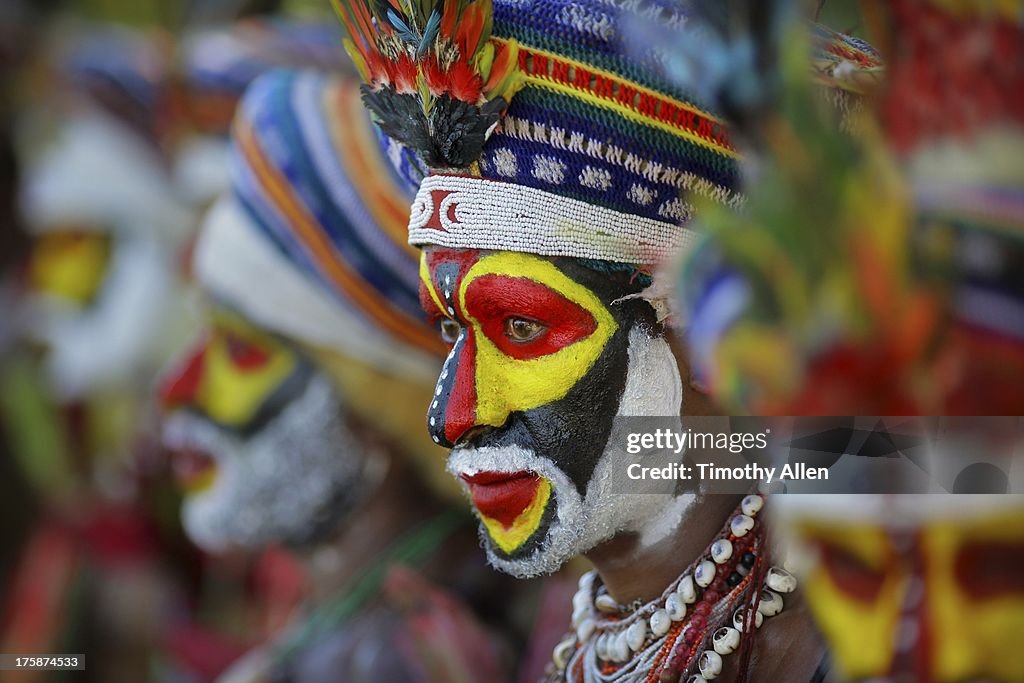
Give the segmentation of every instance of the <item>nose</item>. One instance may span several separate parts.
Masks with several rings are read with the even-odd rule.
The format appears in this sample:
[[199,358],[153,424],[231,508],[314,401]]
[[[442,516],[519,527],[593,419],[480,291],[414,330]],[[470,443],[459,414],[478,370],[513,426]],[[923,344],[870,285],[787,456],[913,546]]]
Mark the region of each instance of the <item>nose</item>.
[[463,328],[443,366],[428,413],[428,430],[435,443],[450,448],[465,441],[467,436],[471,434],[476,426],[477,398],[475,375],[475,342],[467,329]]
[[161,408],[165,411],[169,411],[179,407],[195,403],[201,380],[204,360],[208,342],[204,340],[195,346],[180,363],[175,366],[161,381],[158,390],[158,395]]

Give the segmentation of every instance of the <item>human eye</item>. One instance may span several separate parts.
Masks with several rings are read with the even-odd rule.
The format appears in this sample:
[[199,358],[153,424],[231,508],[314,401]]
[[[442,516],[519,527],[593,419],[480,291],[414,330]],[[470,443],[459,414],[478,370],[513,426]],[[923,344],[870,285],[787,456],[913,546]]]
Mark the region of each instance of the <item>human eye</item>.
[[503,331],[506,337],[514,343],[524,344],[535,340],[545,333],[549,327],[538,321],[524,317],[514,316],[509,316],[504,320]]
[[457,340],[462,329],[462,327],[457,321],[450,319],[443,319],[440,323],[440,334],[443,341],[448,344],[454,344]]

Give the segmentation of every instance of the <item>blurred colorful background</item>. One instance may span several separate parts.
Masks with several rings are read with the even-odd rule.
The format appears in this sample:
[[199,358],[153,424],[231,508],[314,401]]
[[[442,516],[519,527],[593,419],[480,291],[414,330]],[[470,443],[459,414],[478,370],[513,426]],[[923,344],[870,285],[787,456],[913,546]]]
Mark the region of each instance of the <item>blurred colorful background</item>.
[[[485,568],[464,502],[454,493],[421,421],[442,355],[421,330],[406,333],[402,346],[368,331],[362,340],[344,336],[368,314],[296,275],[299,260],[274,227],[286,204],[264,176],[287,175],[315,154],[275,135],[300,115],[271,105],[310,90],[347,117],[346,147],[373,156],[343,167],[378,204],[333,206],[340,223],[313,227],[314,238],[349,240],[362,216],[372,216],[391,242],[367,239],[373,257],[416,268],[399,235],[415,169],[371,129],[353,88],[339,84],[352,76],[329,4],[319,0],[6,0],[0,8],[0,653],[86,653],[87,670],[68,672],[0,672],[0,681],[98,680],[103,683],[323,680],[372,641],[326,642],[337,627],[387,592],[379,634],[412,656],[424,680],[537,680],[557,640],[581,566],[544,581],[515,581]],[[986,141],[977,159],[939,152],[905,161],[948,110],[950,88],[919,94],[913,80],[934,74],[916,61],[936,45],[910,45],[891,76],[914,103],[919,121],[880,117],[880,126],[851,142],[812,115],[802,90],[778,106],[756,101],[734,111],[761,164],[751,176],[762,181],[743,214],[708,211],[700,220],[710,238],[667,284],[689,314],[683,334],[693,352],[696,382],[728,413],[1019,414],[1024,403],[1024,362],[1021,361],[1021,149],[1017,135]],[[782,519],[808,549],[811,600],[839,661],[857,679],[892,664],[900,605],[923,568],[897,559],[935,562],[945,580],[954,574],[957,550],[914,555],[888,537],[885,518],[876,512],[892,502],[834,505],[829,499],[791,508]],[[948,680],[983,670],[999,680],[1024,681],[1024,659],[1003,647],[1020,635],[1022,588],[1020,503],[1003,501],[958,521],[929,508],[903,518],[923,544],[969,549],[1004,589],[999,595],[942,585],[937,599],[970,619],[971,636],[944,651]],[[390,511],[362,512],[365,551],[353,560],[331,544],[347,532],[334,527],[359,497],[342,486],[325,491],[283,467],[265,473],[254,490],[211,493],[212,471],[228,472],[232,458],[197,436],[214,423],[242,446],[297,444],[295,433],[328,434],[335,445],[353,436],[383,454],[363,456],[347,470],[309,459],[307,474],[392,489]],[[1019,127],[1022,111],[1022,47],[1012,34],[995,74],[976,97],[995,108],[1005,104]],[[350,416],[339,432],[329,418],[273,433],[271,426],[319,379]],[[817,21],[854,36],[872,35],[880,4],[834,1],[816,7]],[[280,246],[272,281],[224,278],[210,259],[239,258],[239,271]],[[221,218],[251,250],[196,239],[209,215]],[[964,297],[941,311],[932,297],[948,295],[943,269],[955,262]],[[249,85],[275,68],[314,69],[332,76],[268,79],[242,100]],[[268,154],[267,171],[228,136],[248,135],[278,154]],[[403,320],[415,291],[374,291],[395,308],[382,314]],[[272,305],[276,288],[303,296],[305,320]],[[274,517],[265,493],[283,483],[300,493]],[[397,461],[417,486],[404,490],[374,463]],[[909,237],[908,192],[925,207],[917,230]],[[867,647],[849,624],[874,623],[879,644]],[[166,433],[162,418],[176,412],[203,417]],[[219,200],[233,192],[250,210],[246,220]],[[392,563],[424,566],[422,577],[386,571]],[[1016,193],[987,193],[984,183],[1009,180]],[[949,29],[948,44],[970,51],[970,38]],[[955,125],[987,127],[971,108]],[[897,172],[884,146],[917,174]],[[952,187],[974,170],[978,187]],[[848,253],[875,261],[864,273]],[[970,547],[972,533],[991,539],[989,546]],[[817,233],[819,224],[836,219],[835,230]]]

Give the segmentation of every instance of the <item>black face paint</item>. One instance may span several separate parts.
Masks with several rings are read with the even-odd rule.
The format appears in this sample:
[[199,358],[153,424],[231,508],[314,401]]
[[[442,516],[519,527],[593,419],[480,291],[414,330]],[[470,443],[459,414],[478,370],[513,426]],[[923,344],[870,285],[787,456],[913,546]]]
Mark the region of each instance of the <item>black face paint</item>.
[[567,474],[581,496],[585,496],[587,485],[605,448],[626,382],[629,334],[634,327],[641,325],[654,329],[657,325],[653,311],[647,303],[634,299],[619,301],[623,296],[636,292],[639,288],[621,280],[580,265],[570,258],[551,259],[561,271],[594,292],[611,311],[618,327],[592,368],[562,399],[524,412],[513,413],[503,427],[486,431],[477,441],[469,444],[475,446],[520,446],[550,459]]
[[[550,259],[564,273],[594,292],[610,310],[618,327],[589,372],[561,399],[530,410],[512,413],[502,427],[482,429],[465,445],[478,448],[519,446],[551,461],[570,479],[581,499],[586,496],[589,483],[608,442],[626,383],[630,331],[638,326],[661,332],[653,310],[645,301],[634,299],[619,301],[623,297],[640,290],[621,276],[610,280],[609,275],[580,265],[570,258]],[[494,551],[510,559],[528,556],[543,544],[558,505],[548,505],[543,520],[529,541],[510,554]]]

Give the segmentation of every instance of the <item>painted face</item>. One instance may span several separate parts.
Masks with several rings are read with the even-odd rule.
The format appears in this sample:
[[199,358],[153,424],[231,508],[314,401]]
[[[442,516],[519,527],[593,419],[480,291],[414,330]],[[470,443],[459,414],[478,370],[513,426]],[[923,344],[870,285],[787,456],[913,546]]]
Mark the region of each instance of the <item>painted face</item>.
[[33,245],[29,266],[28,324],[30,337],[46,346],[45,364],[54,390],[61,399],[77,400],[96,390],[129,385],[142,376],[150,376],[160,356],[168,322],[176,319],[177,283],[172,260],[162,245],[145,237],[113,235],[109,232],[69,228],[40,236]]
[[1019,646],[1024,624],[1024,508],[1019,507],[978,517],[930,520],[912,528],[895,531],[880,522],[833,522],[811,519],[798,525],[798,535],[816,561],[805,584],[809,603],[830,646],[837,664],[852,680],[905,681],[916,683],[960,683],[968,681],[1024,681],[1024,653]]
[[[425,309],[439,319],[443,337],[452,345],[427,414],[433,441],[452,448],[448,469],[464,483],[474,504],[492,564],[521,577],[554,571],[565,562],[648,515],[650,511],[627,496],[610,496],[605,451],[615,415],[679,415],[681,388],[677,364],[665,340],[656,332],[653,312],[644,301],[618,299],[640,289],[627,280],[585,267],[571,259],[546,259],[526,254],[433,248],[424,252],[421,264],[421,298]],[[665,390],[650,393],[651,382]]]
[[179,369],[166,378],[160,392],[165,411],[164,442],[173,453],[175,472],[186,493],[183,515],[187,533],[198,545],[214,552],[231,546],[258,547],[275,541],[297,544],[315,541],[331,529],[356,497],[356,484],[362,480],[367,460],[346,425],[341,401],[330,380],[319,372],[294,347],[224,311],[218,311],[206,339],[193,350]]
[[96,296],[102,284],[109,266],[111,247],[111,237],[103,232],[70,228],[41,236],[33,243],[29,271],[30,287],[35,291],[61,300],[72,306],[83,308],[88,306]]

